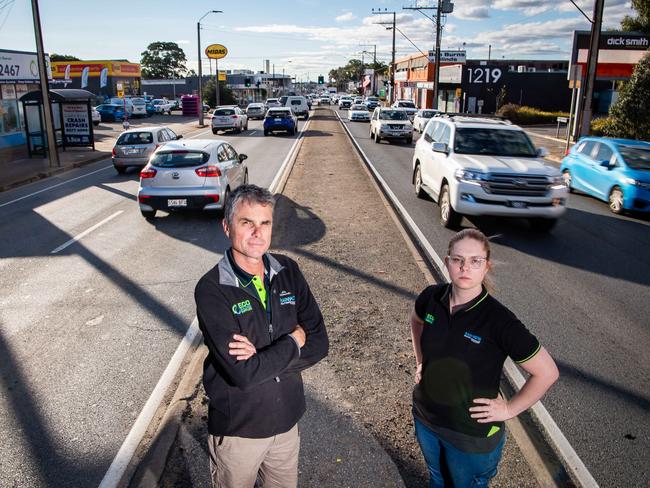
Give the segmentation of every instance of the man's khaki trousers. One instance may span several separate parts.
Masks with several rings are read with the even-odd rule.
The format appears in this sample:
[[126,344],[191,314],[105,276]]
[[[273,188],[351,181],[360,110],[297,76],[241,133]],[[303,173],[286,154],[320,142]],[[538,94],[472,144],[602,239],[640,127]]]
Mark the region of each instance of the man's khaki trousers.
[[213,488],[253,488],[259,475],[259,488],[296,488],[298,475],[299,435],[297,424],[292,429],[285,433],[268,438],[259,439],[225,436],[220,437],[209,435],[208,441],[209,445],[211,476]]

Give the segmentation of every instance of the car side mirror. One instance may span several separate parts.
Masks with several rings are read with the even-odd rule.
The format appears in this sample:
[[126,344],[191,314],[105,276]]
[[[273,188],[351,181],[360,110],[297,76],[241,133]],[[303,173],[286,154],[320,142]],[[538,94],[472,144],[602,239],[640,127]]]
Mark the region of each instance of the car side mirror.
[[179,140],[183,138],[183,135],[177,135],[176,138],[176,140]]
[[608,169],[611,169],[615,166],[610,164],[610,160],[603,160],[599,162],[599,165]]
[[447,154],[448,152],[448,147],[446,143],[433,142],[432,149],[434,152],[438,152]]
[[245,154],[239,154],[238,158],[240,162],[242,162],[248,158],[249,157]]
[[543,147],[541,147],[536,150],[536,152],[538,157],[542,157],[543,158],[549,155],[550,153],[547,148]]

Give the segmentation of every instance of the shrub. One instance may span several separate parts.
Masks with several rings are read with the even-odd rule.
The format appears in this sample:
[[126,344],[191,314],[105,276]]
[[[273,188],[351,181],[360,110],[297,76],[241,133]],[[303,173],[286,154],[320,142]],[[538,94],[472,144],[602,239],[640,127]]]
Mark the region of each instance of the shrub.
[[613,121],[612,121],[611,117],[601,117],[592,119],[590,127],[590,135],[597,136],[607,136],[611,134]]
[[568,113],[559,111],[549,112],[526,106],[521,106],[510,103],[503,106],[497,111],[497,115],[503,116],[512,122],[519,125],[525,125],[551,123],[555,123],[558,116],[559,117],[568,117]]

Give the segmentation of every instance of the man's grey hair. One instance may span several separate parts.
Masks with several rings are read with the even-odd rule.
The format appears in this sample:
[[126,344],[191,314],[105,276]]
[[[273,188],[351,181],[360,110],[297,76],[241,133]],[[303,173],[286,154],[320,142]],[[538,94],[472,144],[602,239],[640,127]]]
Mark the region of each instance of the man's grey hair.
[[224,218],[229,227],[232,225],[235,212],[238,206],[242,202],[246,202],[250,204],[254,203],[266,206],[266,205],[270,205],[273,211],[275,204],[275,197],[269,190],[252,184],[248,184],[246,185],[241,185],[231,193],[228,199],[225,203],[224,214]]

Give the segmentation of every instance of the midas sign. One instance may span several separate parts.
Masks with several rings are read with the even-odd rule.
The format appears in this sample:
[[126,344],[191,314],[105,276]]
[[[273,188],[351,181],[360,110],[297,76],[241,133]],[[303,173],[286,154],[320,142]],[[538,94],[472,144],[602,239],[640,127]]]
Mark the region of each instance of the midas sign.
[[226,47],[220,44],[213,44],[206,47],[205,52],[208,58],[215,59],[220,59],[226,57],[228,53],[228,51]]

